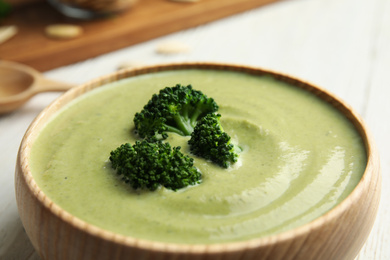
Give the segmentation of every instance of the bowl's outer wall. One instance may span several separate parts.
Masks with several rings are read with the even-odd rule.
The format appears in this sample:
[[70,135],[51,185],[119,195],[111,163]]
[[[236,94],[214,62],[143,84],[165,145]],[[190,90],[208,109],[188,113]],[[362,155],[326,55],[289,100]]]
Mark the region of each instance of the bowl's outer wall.
[[203,252],[199,251],[189,254],[183,253],[151,251],[133,246],[122,245],[85,232],[81,229],[70,224],[52,213],[49,208],[43,206],[31,192],[23,176],[22,170],[19,166],[16,171],[16,192],[20,217],[28,235],[33,245],[43,260],[68,259],[146,259],[150,260],[159,259],[267,259],[271,260],[302,259],[334,260],[339,259],[354,259],[367,237],[374,222],[379,200],[380,184],[377,173],[372,175],[374,177],[362,191],[361,196],[354,201],[349,210],[344,212],[340,216],[313,228],[310,232],[300,233],[287,239],[272,241],[268,244],[250,245],[245,249],[245,245],[240,250],[230,252],[228,244],[226,250],[221,246],[220,252],[208,253],[207,247]]
[[[369,234],[375,219],[379,203],[381,182],[380,178],[379,157],[372,140],[360,119],[354,120],[354,112],[350,112],[348,117],[352,119],[358,130],[365,140],[368,151],[369,161],[365,174],[357,187],[343,203],[322,217],[300,228],[278,235],[248,242],[206,246],[198,246],[162,245],[158,243],[139,241],[94,228],[87,224],[71,216],[57,207],[39,190],[28,171],[28,164],[25,151],[30,144],[22,141],[18,156],[15,174],[15,182],[16,198],[20,217],[27,234],[35,248],[43,260],[70,259],[74,260],[125,259],[147,260],[170,259],[241,259],[261,259],[274,260],[303,259],[308,260],[312,259],[321,260],[354,259],[360,250]],[[76,96],[97,86],[91,83],[90,86],[77,92]],[[51,116],[43,113],[43,121]],[[118,78],[128,76],[128,74],[122,74]],[[61,108],[62,104],[57,105],[55,109]],[[107,82],[107,78],[97,85]],[[33,131],[30,129],[26,136]]]

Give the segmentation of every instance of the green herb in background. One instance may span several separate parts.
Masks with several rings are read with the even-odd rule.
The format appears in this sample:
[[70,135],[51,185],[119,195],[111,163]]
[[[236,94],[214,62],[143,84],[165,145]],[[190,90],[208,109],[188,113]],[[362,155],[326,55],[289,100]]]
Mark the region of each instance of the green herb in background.
[[2,0],[0,0],[0,19],[5,17],[10,13],[11,9],[11,8],[10,4],[7,3]]

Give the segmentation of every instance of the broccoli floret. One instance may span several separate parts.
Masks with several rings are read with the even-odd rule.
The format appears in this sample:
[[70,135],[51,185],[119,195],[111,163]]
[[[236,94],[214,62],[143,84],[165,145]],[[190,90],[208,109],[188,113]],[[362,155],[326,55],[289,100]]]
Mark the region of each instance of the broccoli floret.
[[161,90],[158,94],[154,94],[151,99],[144,107],[142,111],[135,114],[134,121],[136,131],[141,138],[156,138],[157,135],[161,139],[167,138],[169,132],[173,132],[183,136],[190,136],[198,120],[208,113],[212,113],[218,111],[218,106],[213,98],[209,98],[200,91],[193,89],[191,85],[185,86],[178,84],[173,87],[167,87]]
[[161,185],[169,189],[174,190],[199,183],[201,179],[201,174],[193,164],[193,158],[183,154],[180,150],[180,147],[171,147],[169,143],[163,143],[162,141],[150,142],[145,140],[141,141],[137,141],[133,146],[129,143],[123,144],[115,150],[110,153],[110,159],[112,166],[122,178],[126,182],[130,184],[135,189],[141,188],[142,189],[156,190]]
[[206,159],[214,162],[220,166],[226,168],[237,161],[239,152],[241,152],[241,148],[231,143],[231,138],[223,129],[220,122],[221,114],[208,114],[199,121],[194,129],[188,142],[192,154],[202,157]]

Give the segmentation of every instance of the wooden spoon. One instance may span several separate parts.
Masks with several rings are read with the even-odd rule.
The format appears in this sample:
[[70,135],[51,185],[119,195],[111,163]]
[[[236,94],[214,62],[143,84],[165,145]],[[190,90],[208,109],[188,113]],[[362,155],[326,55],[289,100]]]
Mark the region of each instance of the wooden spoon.
[[39,72],[28,66],[8,61],[0,60],[0,114],[3,114],[11,112],[17,109],[35,95],[42,92],[55,91],[65,91],[73,87],[73,85],[54,81],[44,78]]

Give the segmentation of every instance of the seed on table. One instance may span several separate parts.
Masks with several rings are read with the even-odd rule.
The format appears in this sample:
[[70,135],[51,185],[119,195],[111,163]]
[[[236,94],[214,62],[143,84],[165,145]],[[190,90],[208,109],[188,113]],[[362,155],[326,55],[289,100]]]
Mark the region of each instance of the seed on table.
[[60,39],[70,39],[75,38],[79,36],[83,33],[83,28],[80,26],[68,24],[52,24],[54,25],[50,25],[45,28],[45,32],[48,37]]
[[118,70],[127,69],[131,69],[140,67],[146,65],[142,62],[138,61],[127,61],[120,63],[117,69]]
[[169,1],[178,2],[197,2],[200,0],[171,0]]
[[6,41],[11,38],[15,35],[16,35],[18,30],[17,27],[12,25],[13,26],[1,26],[0,29],[0,44]]
[[170,42],[164,42],[159,44],[156,49],[156,52],[160,54],[170,54],[185,53],[190,51],[190,47],[187,45],[181,42],[171,41],[173,42],[168,41]]

